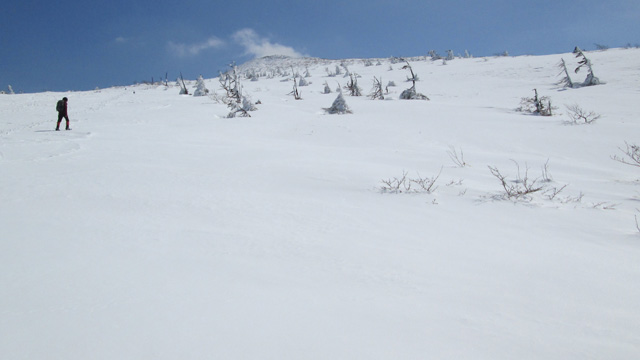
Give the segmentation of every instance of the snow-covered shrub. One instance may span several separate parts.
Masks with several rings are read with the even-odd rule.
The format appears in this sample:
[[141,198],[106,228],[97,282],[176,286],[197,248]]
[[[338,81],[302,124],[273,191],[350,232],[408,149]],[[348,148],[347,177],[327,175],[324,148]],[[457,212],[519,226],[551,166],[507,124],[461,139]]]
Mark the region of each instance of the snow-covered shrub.
[[8,94],[15,94],[15,93],[11,85],[8,85]]
[[442,59],[442,57],[434,50],[430,50],[429,53],[429,55],[433,61]]
[[554,114],[552,112],[554,108],[552,107],[550,98],[547,96],[539,97],[538,94],[537,89],[534,89],[535,96],[531,98],[526,97],[521,99],[520,107],[515,110],[522,112],[526,112],[543,116],[551,116]]
[[300,77],[299,81],[298,82],[298,86],[308,86],[309,84],[309,83],[306,79],[305,77]]
[[230,111],[226,118],[245,117],[252,117],[248,112],[257,110],[257,108],[251,101],[248,97],[242,97],[241,103],[234,102],[230,102],[227,104],[230,109]]
[[327,76],[330,77],[335,77],[336,75],[335,73],[330,71],[328,67],[326,68],[325,69],[326,73],[327,71]]
[[206,96],[209,92],[204,83],[204,79],[203,79],[202,75],[200,75],[197,80],[196,86],[196,90],[194,91],[193,96]]
[[324,108],[325,111],[330,114],[351,114],[352,112],[348,106],[341,92],[339,92],[337,97],[330,108]]
[[255,111],[258,109],[248,97],[244,96],[242,99],[242,109],[246,111]]
[[403,91],[400,96],[400,99],[409,100],[429,100],[429,98],[425,95],[417,92],[414,85],[412,87]]

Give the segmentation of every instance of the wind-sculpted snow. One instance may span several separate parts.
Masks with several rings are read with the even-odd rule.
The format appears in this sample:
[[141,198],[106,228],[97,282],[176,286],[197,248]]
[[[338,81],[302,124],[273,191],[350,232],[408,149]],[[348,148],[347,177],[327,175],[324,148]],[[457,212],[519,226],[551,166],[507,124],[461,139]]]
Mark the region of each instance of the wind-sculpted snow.
[[[250,117],[229,119],[218,79],[204,80],[209,96],[179,96],[180,87],[143,85],[82,92],[0,95],[0,359],[634,359],[640,352],[640,231],[637,227],[640,175],[637,168],[611,160],[626,143],[638,144],[638,49],[587,53],[603,85],[569,89],[557,85],[559,60],[573,61],[571,54],[521,57],[474,58],[432,61],[430,57],[407,58],[416,76],[415,90],[429,97],[430,101],[399,100],[410,74],[397,59],[298,60],[278,57],[254,61],[239,67],[257,74],[256,82],[243,78],[243,93],[257,104]],[[352,113],[332,115],[325,112],[347,83],[346,70],[357,78],[365,96],[342,95]],[[558,108],[551,117],[515,111],[524,97],[534,97],[534,89]],[[566,105],[576,105],[603,116],[591,124],[567,125]],[[55,102],[68,96],[72,131],[55,131]],[[299,88],[301,101],[292,97],[292,71],[304,76],[309,84]],[[366,97],[376,76],[384,86],[384,101]]]

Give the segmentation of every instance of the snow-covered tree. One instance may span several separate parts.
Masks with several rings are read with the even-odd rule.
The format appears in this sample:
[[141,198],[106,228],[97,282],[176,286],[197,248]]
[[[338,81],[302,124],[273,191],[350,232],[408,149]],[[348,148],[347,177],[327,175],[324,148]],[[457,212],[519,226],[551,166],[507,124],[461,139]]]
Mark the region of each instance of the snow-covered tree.
[[413,72],[412,68],[406,60],[406,65],[401,68],[403,69],[407,69],[409,70],[411,75],[410,78],[408,75],[407,80],[407,82],[412,82],[414,85],[415,87],[415,81],[416,83],[419,79],[418,74]]
[[209,92],[209,91],[206,87],[202,75],[200,75],[197,80],[196,85],[196,89],[193,94],[193,96],[206,96]]
[[14,90],[13,90],[11,85],[8,85],[8,94],[15,94]]
[[360,87],[358,86],[357,79],[357,74],[351,74],[350,72],[349,77],[350,79],[345,87],[346,90],[348,90],[350,95],[353,96],[360,96],[362,95]]
[[403,69],[407,69],[411,72],[411,77],[407,80],[412,81],[412,85],[410,88],[403,91],[400,96],[400,99],[415,100],[429,100],[429,98],[421,93],[417,93],[416,88],[417,74],[414,73],[408,61],[405,61],[406,65],[401,68]]
[[345,63],[341,63],[341,66],[344,68],[345,72],[343,77],[345,77],[346,78],[351,76],[351,74],[350,70],[349,70],[347,65]]
[[346,103],[346,102],[341,92],[339,92],[337,97],[330,108],[324,108],[325,111],[330,114],[351,114],[352,112]]
[[327,71],[327,76],[330,77],[335,77],[336,75],[335,73],[330,71],[328,67],[326,68],[325,69],[326,73]]
[[372,100],[377,100],[375,99],[384,100],[384,98],[381,79],[374,77],[373,84],[374,82],[373,87],[369,96]]
[[247,96],[244,95],[235,63],[230,64],[231,69],[224,73],[220,73],[219,77],[219,81],[226,94],[223,99],[223,101],[230,110],[230,112],[227,117],[232,118],[237,116],[244,117],[250,117],[249,111],[254,111],[257,109]]
[[189,94],[187,88],[182,75],[180,72],[180,77],[177,81],[180,87],[180,95],[187,95]]
[[[293,95],[294,96],[295,100],[300,100],[302,99],[298,90],[298,82],[296,81],[296,77],[294,77],[293,80],[293,88],[292,92],[289,93],[289,95]],[[302,77],[301,80],[303,79]]]
[[455,57],[453,51],[451,50],[447,50],[447,55],[445,59],[448,61],[454,60]]
[[573,52],[576,56],[576,58],[582,58],[579,62],[579,66],[574,70],[576,74],[583,67],[587,67],[588,73],[586,78],[582,85],[587,86],[597,85],[601,84],[600,80],[594,75],[591,62],[584,54],[580,48],[576,46]]
[[564,59],[561,59],[561,61],[558,65],[558,68],[562,70],[561,71],[560,75],[564,74],[563,78],[557,83],[560,85],[564,85],[562,86],[573,88],[574,86],[573,81],[572,81],[565,63]]
[[326,94],[332,93],[331,92],[331,90],[327,82],[325,80],[323,93]]

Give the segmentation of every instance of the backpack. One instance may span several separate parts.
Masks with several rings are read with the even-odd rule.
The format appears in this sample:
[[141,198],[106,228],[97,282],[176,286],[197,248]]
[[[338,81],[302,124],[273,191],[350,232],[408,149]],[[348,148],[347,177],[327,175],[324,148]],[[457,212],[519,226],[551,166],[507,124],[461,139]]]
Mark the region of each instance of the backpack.
[[57,103],[56,107],[56,111],[60,112],[64,111],[64,104],[63,100],[59,100]]

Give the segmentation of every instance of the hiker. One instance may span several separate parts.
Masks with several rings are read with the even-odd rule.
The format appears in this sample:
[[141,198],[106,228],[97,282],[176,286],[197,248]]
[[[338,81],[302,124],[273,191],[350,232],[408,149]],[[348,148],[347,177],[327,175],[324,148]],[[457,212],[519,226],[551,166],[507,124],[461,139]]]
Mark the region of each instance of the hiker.
[[65,97],[63,99],[58,101],[56,108],[58,112],[58,116],[57,125],[55,131],[59,131],[61,120],[64,118],[66,121],[66,130],[71,130],[69,126],[69,119],[67,111],[67,105],[68,99],[69,98]]

